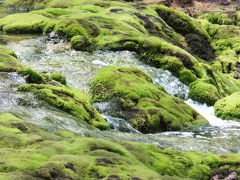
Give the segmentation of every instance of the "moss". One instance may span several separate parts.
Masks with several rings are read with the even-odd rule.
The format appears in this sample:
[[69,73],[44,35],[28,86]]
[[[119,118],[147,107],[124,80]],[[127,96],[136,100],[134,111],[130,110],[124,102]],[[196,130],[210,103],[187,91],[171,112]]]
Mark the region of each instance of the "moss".
[[[1,140],[0,151],[1,155],[0,176],[1,179],[16,179],[20,180],[25,179],[77,179],[81,178],[86,179],[103,179],[116,177],[124,179],[134,178],[149,179],[180,179],[184,178],[201,179],[209,179],[213,170],[220,170],[225,168],[236,169],[236,165],[240,160],[239,155],[217,155],[199,152],[183,152],[174,150],[162,149],[152,145],[135,143],[125,141],[111,140],[107,140],[95,138],[87,138],[76,135],[66,131],[56,132],[55,135],[45,132],[38,127],[21,119],[10,113],[0,113],[0,125],[1,129],[0,134]],[[18,123],[23,124],[29,128],[24,132],[20,132],[17,128],[12,125]],[[12,146],[8,145],[12,142]]]
[[26,82],[29,83],[33,83],[40,84],[42,83],[44,78],[43,77],[43,76],[32,69],[30,68],[26,68],[26,69],[21,70],[23,71],[19,71],[20,74],[26,76]]
[[179,72],[179,78],[183,83],[188,85],[196,80],[197,80],[197,78],[191,71],[187,69],[183,69],[183,70]]
[[61,84],[66,85],[66,77],[63,75],[59,73],[52,73],[50,76],[50,78],[61,83]]
[[0,30],[4,31],[5,32],[17,34],[28,33],[42,33],[43,31],[44,26],[46,25],[45,21],[46,21],[49,19],[45,17],[40,15],[27,13],[22,13],[20,14],[16,14],[10,15],[1,19],[0,22]]
[[84,51],[88,50],[90,45],[91,45],[87,37],[79,35],[76,35],[78,36],[73,36],[75,37],[71,38],[71,44],[73,48],[77,50]]
[[180,11],[169,8],[165,6],[155,6],[155,8],[158,14],[164,19],[166,23],[179,33],[185,36],[187,42],[193,53],[197,55],[201,58],[207,61],[213,60],[215,58],[214,53],[210,44],[209,37],[207,33],[195,20],[191,18],[186,14]]
[[12,72],[17,71],[22,69],[23,67],[20,63],[16,58],[16,54],[12,51],[0,45],[0,71],[7,72]]
[[218,12],[217,12],[209,12],[211,13],[207,13],[199,16],[199,18],[208,20],[210,22],[213,24],[226,25],[237,25],[238,21],[237,16],[237,12],[235,13]]
[[196,81],[190,84],[190,90],[189,94],[192,99],[203,103],[207,103],[209,105],[214,105],[215,102],[221,98],[221,97],[216,87],[211,84],[209,84],[204,82],[198,81]]
[[240,39],[239,40],[240,35],[240,31],[239,28],[235,26],[217,25],[209,25],[207,30],[208,30],[209,35],[213,38],[212,43],[213,48],[216,50],[217,55],[228,55],[233,57],[237,57],[237,52],[240,48],[240,43],[239,45]]
[[113,99],[119,103],[122,108],[120,114],[124,114],[124,118],[128,120],[133,126],[142,132],[146,133],[149,132],[155,132],[171,130],[178,130],[195,126],[208,124],[206,123],[208,122],[195,111],[181,100],[167,94],[163,87],[153,84],[150,77],[139,69],[128,67],[107,67],[100,71],[94,79],[91,85],[91,89],[93,96],[93,101],[97,102],[102,101],[108,101]]
[[39,98],[47,102],[51,105],[64,111],[75,116],[81,120],[86,121],[90,124],[94,125],[100,129],[108,129],[109,127],[107,123],[101,116],[92,106],[89,101],[90,101],[88,96],[79,90],[73,88],[68,86],[61,85],[39,84],[26,84],[28,85],[23,85],[18,88],[19,91],[28,92],[34,92],[38,97]]
[[214,107],[216,116],[222,118],[222,119],[235,120],[240,120],[240,110],[239,112],[240,105],[239,96],[240,98],[240,93],[238,92],[236,92],[231,95],[221,99],[215,103]]

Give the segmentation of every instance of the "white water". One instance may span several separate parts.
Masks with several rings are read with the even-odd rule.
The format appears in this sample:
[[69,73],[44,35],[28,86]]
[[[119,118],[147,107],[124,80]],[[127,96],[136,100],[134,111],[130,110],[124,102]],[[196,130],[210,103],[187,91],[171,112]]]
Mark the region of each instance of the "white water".
[[[27,107],[19,106],[16,100],[18,98],[14,95],[23,96],[15,92],[14,89],[5,87],[5,92],[0,90],[0,106],[4,107],[3,101],[9,108],[1,111],[13,110],[26,119],[51,131],[59,129],[67,129],[78,133],[84,136],[97,137],[112,139],[120,139],[138,142],[154,144],[161,147],[182,150],[197,150],[216,153],[240,153],[240,123],[235,121],[228,121],[220,119],[215,116],[213,107],[208,107],[207,105],[198,103],[187,98],[189,92],[188,87],[181,83],[176,77],[172,76],[170,72],[149,66],[139,61],[135,53],[127,51],[112,52],[108,51],[103,52],[97,51],[92,53],[78,52],[70,49],[68,45],[64,43],[54,44],[50,42],[44,42],[44,38],[38,38],[10,44],[7,46],[16,52],[20,61],[25,65],[29,66],[38,71],[47,73],[58,72],[64,74],[67,78],[68,84],[75,87],[88,92],[88,86],[91,80],[100,69],[106,66],[112,65],[121,66],[133,66],[141,69],[148,73],[153,79],[154,83],[161,85],[166,89],[168,93],[182,98],[188,104],[195,109],[209,121],[210,126],[201,128],[190,132],[169,132],[153,134],[138,134],[125,120],[108,116],[108,112],[115,109],[107,103],[100,104],[95,105],[103,114],[110,124],[112,124],[113,130],[102,132],[90,126],[84,122],[76,122],[74,117],[68,115],[53,108],[52,109],[41,104]],[[118,132],[119,129],[130,133]],[[40,102],[36,100],[31,101],[38,103]],[[9,103],[12,99],[13,103]],[[5,96],[8,92],[8,97]]]

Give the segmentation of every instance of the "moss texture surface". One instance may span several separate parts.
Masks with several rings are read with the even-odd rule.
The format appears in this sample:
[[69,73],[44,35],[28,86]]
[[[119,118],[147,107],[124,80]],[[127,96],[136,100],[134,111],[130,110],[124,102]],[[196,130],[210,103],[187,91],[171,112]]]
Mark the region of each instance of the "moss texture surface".
[[152,83],[152,79],[145,73],[139,69],[128,67],[120,67],[110,66],[101,70],[92,81],[91,88],[94,102],[111,101],[115,101],[120,109],[113,115],[122,117],[128,120],[133,127],[144,133],[174,130],[180,130],[196,126],[205,125],[209,124],[204,118],[184,102],[178,98],[168,95],[163,87]]
[[[198,81],[206,83],[206,87],[212,87],[215,97],[211,97],[210,101],[207,100],[211,96],[207,93],[198,94],[198,90],[191,93],[191,97],[196,100],[212,105],[217,100],[240,90],[240,85],[239,81],[235,79],[240,77],[238,70],[239,56],[240,46],[238,21],[239,17],[239,13],[232,15],[222,13],[221,17],[216,13],[204,15],[200,17],[202,19],[195,19],[182,12],[167,7],[162,5],[143,5],[140,3],[126,3],[121,2],[96,0],[92,1],[75,1],[65,2],[58,0],[30,1],[24,1],[20,0],[12,1],[7,1],[3,4],[7,7],[14,6],[34,7],[33,8],[42,10],[37,10],[26,13],[10,15],[0,20],[0,28],[3,32],[14,33],[46,33],[54,31],[71,42],[73,48],[84,51],[103,50],[126,50],[135,51],[143,61],[153,66],[169,70],[183,82],[187,85],[194,83],[191,87],[195,87]],[[227,19],[234,19],[233,23]]]
[[[91,101],[87,94],[79,90],[72,87],[66,85],[65,77],[59,74],[52,74],[51,76],[43,75],[39,74],[32,70],[26,69],[19,73],[27,75],[27,79],[26,79],[29,84],[18,86],[18,90],[22,92],[32,92],[37,95],[38,98],[57,108],[77,117],[79,120],[83,120],[96,127],[103,130],[109,129],[109,125],[107,123],[95,108],[91,105]],[[59,77],[61,77],[60,79],[59,81]]]
[[[239,155],[217,155],[198,152],[182,152],[173,150],[161,149],[152,145],[133,143],[122,141],[111,141],[102,139],[88,138],[81,137],[68,131],[59,131],[52,134],[46,132],[40,128],[17,117],[13,114],[7,113],[0,113],[0,135],[1,139],[0,146],[1,161],[0,166],[0,179],[11,180],[40,179],[70,179],[74,180],[83,179],[114,179],[132,179],[136,178],[147,179],[164,179],[162,180],[188,178],[197,179],[209,179],[213,170],[220,169],[228,166],[240,174],[240,170],[236,167],[240,159]],[[178,178],[173,177],[178,175]]]

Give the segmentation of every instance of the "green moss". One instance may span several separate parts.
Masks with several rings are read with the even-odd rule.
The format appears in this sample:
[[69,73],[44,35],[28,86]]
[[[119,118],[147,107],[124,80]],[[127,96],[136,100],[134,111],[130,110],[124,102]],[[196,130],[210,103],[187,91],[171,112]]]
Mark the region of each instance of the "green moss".
[[100,129],[108,129],[109,127],[107,123],[101,116],[92,106],[89,101],[89,97],[85,94],[79,90],[75,89],[74,88],[62,85],[58,85],[56,86],[48,84],[26,84],[28,85],[23,85],[18,88],[19,91],[28,92],[33,92],[41,99],[47,102],[51,105],[62,110],[79,118],[79,120],[87,121],[88,123],[93,125],[99,128]]
[[43,31],[44,26],[46,25],[45,21],[46,21],[49,19],[45,17],[40,15],[27,13],[22,13],[20,14],[16,14],[10,15],[1,19],[0,20],[0,30],[4,31],[5,32],[17,34],[28,33],[42,33]]
[[79,35],[76,35],[78,36],[73,36],[75,37],[71,38],[71,44],[73,48],[77,50],[84,51],[88,50],[90,45],[91,45],[88,39],[87,38],[87,37]]
[[213,60],[215,58],[214,53],[210,44],[209,37],[207,33],[201,26],[198,22],[193,19],[186,14],[180,11],[172,9],[168,7],[164,6],[155,6],[155,9],[158,14],[164,19],[166,23],[179,33],[183,35],[184,36],[189,47],[191,48],[192,52],[201,58],[207,61]]
[[44,78],[43,77],[43,76],[32,69],[31,68],[27,68],[21,71],[19,71],[20,74],[26,76],[26,79],[27,83],[33,83],[40,84],[42,83]]
[[196,81],[190,84],[190,90],[189,94],[192,99],[203,103],[207,103],[209,105],[214,105],[215,102],[221,98],[221,97],[216,87],[211,84],[209,84],[204,82],[198,81]]
[[236,92],[231,95],[217,101],[214,106],[216,116],[222,118],[222,119],[235,120],[240,120],[240,110],[239,112],[240,104],[240,93],[238,92]]
[[185,82],[183,83],[189,85],[190,83],[195,81],[196,79],[197,81],[197,78],[191,71],[187,69],[182,69],[184,70],[180,71],[179,79],[183,82]]
[[[162,149],[152,145],[135,143],[115,140],[114,141],[95,138],[87,138],[76,135],[70,132],[64,131],[56,132],[55,135],[45,132],[38,127],[21,119],[10,113],[2,113],[0,116],[0,125],[1,129],[0,134],[1,139],[0,148],[1,157],[0,174],[0,179],[16,179],[20,180],[27,179],[51,179],[55,178],[68,179],[106,179],[114,176],[125,179],[136,177],[143,179],[180,179],[184,178],[201,179],[209,179],[213,170],[227,168],[232,169],[237,171],[236,165],[240,160],[239,155],[217,155],[199,152],[184,152],[173,150]],[[13,124],[21,124],[27,126],[28,131],[21,131]],[[12,146],[8,145],[12,142]]]
[[16,54],[12,51],[0,45],[0,71],[7,72],[12,72],[17,71],[22,69],[23,67],[20,63],[16,58]]
[[[108,101],[113,100],[118,102],[122,108],[120,110],[125,118],[136,128],[142,132],[155,132],[171,130],[178,130],[195,126],[208,124],[206,123],[208,122],[195,111],[181,100],[175,97],[168,95],[163,87],[153,84],[150,77],[139,69],[128,67],[108,67],[101,70],[93,80],[91,85],[91,89],[93,96],[93,101],[97,102],[102,101]],[[113,115],[117,116],[117,113]]]
[[237,20],[238,22],[237,16],[237,12],[236,14],[234,13],[215,12],[209,12],[211,13],[207,13],[199,16],[199,18],[208,20],[210,22],[213,24],[226,25],[237,25]]
[[66,85],[66,77],[63,75],[59,73],[54,73],[50,75],[50,78],[61,83],[61,84]]

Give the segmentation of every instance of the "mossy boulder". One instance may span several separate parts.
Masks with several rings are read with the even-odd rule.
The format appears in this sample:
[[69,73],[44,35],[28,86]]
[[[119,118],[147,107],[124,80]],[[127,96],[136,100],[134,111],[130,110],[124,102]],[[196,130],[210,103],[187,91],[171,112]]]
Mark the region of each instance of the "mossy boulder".
[[26,82],[29,83],[33,83],[40,84],[42,83],[44,78],[43,77],[40,73],[37,72],[30,68],[26,68],[24,69],[20,71],[19,70],[19,74],[24,75],[22,76],[26,76]]
[[190,84],[190,93],[189,91],[190,98],[199,102],[206,103],[209,105],[214,105],[216,101],[220,99],[221,97],[219,93],[217,88],[211,84],[199,81],[196,81]]
[[236,92],[231,95],[217,101],[214,106],[216,116],[221,118],[223,119],[232,120],[236,120],[240,121],[240,93],[238,92]]
[[115,66],[102,69],[93,80],[91,86],[92,97],[94,102],[110,101],[113,100],[120,106],[119,112],[115,112],[114,116],[119,116],[119,115],[128,120],[131,125],[140,131],[144,133],[165,131],[172,130],[179,130],[191,127],[209,124],[206,119],[205,119],[194,110],[181,100],[173,96],[168,95],[163,87],[152,83],[152,79],[144,72],[138,69],[129,67],[113,67]]
[[87,37],[79,35],[76,35],[78,36],[73,36],[75,37],[71,38],[71,44],[73,48],[77,50],[84,51],[88,50],[91,44],[88,39]]
[[48,18],[45,17],[37,14],[26,13],[22,13],[20,14],[16,14],[10,15],[1,19],[0,20],[0,30],[2,30],[4,32],[17,34],[28,33],[42,33],[43,31],[43,29],[47,23]]
[[199,24],[193,19],[186,14],[180,11],[169,8],[165,6],[156,6],[155,8],[158,14],[164,19],[167,24],[179,33],[183,35],[184,36],[189,47],[191,48],[192,52],[201,58],[207,61],[215,60],[214,59],[215,57],[214,52],[211,46],[209,36],[202,26]]
[[[107,123],[103,118],[97,111],[98,110],[94,109],[90,102],[90,98],[84,93],[81,91],[71,87],[65,85],[58,82],[59,81],[52,80],[47,76],[45,74],[44,81],[42,84],[38,82],[31,82],[35,84],[30,84],[22,85],[18,87],[18,90],[22,92],[32,92],[37,95],[38,98],[45,101],[50,104],[50,105],[60,109],[72,115],[77,117],[79,120],[86,121],[90,124],[100,129],[104,130],[109,129],[109,125]],[[44,77],[41,74],[40,77]]]
[[134,143],[125,141],[113,140],[107,140],[95,138],[86,138],[65,130],[58,131],[53,134],[48,133],[38,127],[11,113],[0,113],[0,135],[1,139],[0,144],[1,161],[0,166],[0,179],[8,180],[19,179],[17,180],[34,179],[70,179],[74,180],[83,179],[109,179],[113,178],[124,179],[156,179],[163,180],[170,179],[175,180],[185,178],[204,180],[210,179],[213,171],[220,170],[227,166],[231,169],[239,174],[240,172],[236,165],[240,162],[240,158],[238,154],[226,155],[217,155],[208,153],[196,152],[184,152],[159,148],[153,145]]
[[21,64],[16,58],[16,54],[12,51],[8,49],[3,46],[0,45],[0,71],[7,72],[13,72],[23,69],[23,65],[21,65]]

